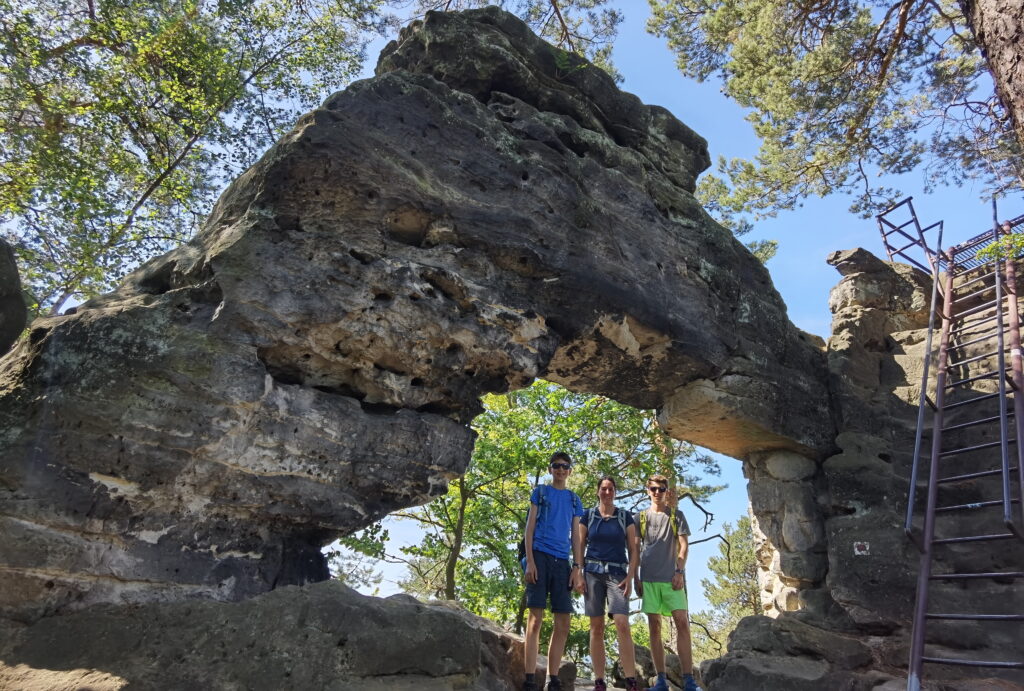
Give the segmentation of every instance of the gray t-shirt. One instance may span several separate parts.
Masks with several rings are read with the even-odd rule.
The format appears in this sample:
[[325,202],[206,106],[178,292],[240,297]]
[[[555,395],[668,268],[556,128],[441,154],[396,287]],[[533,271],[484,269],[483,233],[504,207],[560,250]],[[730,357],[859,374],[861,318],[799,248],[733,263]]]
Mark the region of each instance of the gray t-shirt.
[[[675,536],[671,535],[671,520],[669,514],[650,510],[636,513],[635,520],[638,533],[643,535],[642,540],[640,566],[640,579],[644,582],[671,582],[675,571],[679,547]],[[676,519],[676,534],[683,536],[690,535],[689,527],[681,511],[677,509],[675,513]],[[641,516],[646,512],[645,526],[641,532]]]

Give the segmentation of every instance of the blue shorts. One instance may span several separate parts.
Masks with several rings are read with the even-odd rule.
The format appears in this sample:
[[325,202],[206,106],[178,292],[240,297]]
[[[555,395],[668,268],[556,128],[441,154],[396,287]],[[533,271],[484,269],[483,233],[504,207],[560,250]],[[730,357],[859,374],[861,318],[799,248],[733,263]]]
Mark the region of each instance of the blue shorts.
[[544,552],[534,550],[533,555],[537,573],[537,583],[526,583],[526,607],[530,609],[546,609],[548,604],[548,597],[550,594],[550,610],[554,613],[570,613],[574,611],[572,602],[570,577],[571,573],[571,564],[568,559],[561,559]]

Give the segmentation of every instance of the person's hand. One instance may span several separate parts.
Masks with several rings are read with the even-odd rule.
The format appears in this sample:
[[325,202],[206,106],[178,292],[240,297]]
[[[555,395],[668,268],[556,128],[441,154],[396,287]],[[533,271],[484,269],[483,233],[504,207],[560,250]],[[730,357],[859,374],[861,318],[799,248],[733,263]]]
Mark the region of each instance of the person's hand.
[[582,569],[573,569],[570,578],[570,586],[580,594],[586,594],[586,584],[585,579],[582,573]]
[[524,576],[525,583],[533,584],[537,582],[537,571],[536,564],[528,560]]
[[643,597],[643,590],[642,581],[637,576],[634,580],[634,585],[635,591],[639,597]]
[[684,583],[684,578],[682,574],[676,573],[673,576],[671,583],[673,590],[679,590],[683,589]]
[[632,594],[631,579],[627,576],[618,584],[618,588],[622,591],[625,600],[629,600]]

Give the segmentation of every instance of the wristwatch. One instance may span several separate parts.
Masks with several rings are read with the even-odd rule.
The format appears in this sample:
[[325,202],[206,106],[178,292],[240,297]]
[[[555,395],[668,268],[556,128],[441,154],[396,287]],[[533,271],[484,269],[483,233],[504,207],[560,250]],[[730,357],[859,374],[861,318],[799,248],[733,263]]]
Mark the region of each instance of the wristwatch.
[[572,568],[576,569],[580,568],[580,565],[578,563],[574,562],[571,564]]
[[675,573],[681,575],[685,575],[685,569],[675,569]]

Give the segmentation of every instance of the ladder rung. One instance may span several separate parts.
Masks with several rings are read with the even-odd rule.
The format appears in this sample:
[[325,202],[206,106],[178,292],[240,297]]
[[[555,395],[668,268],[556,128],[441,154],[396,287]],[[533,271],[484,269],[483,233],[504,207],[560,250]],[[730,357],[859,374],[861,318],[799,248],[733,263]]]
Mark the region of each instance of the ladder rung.
[[952,409],[977,402],[991,399],[1000,395],[997,391],[996,393],[987,394],[980,396],[972,397],[972,398],[943,406],[944,410]]
[[997,336],[996,331],[971,340],[948,346],[947,351],[950,351],[988,340]]
[[999,375],[999,371],[993,370],[992,371],[984,372],[974,376],[950,382],[945,385],[946,390],[956,386],[968,383],[982,379],[991,378]]
[[972,357],[968,359],[963,360],[959,360],[955,362],[950,362],[949,365],[950,367],[961,366],[996,355],[1001,351],[997,350],[985,354]]
[[[1001,474],[1003,469],[997,469],[965,474],[938,479],[937,483],[943,483],[956,482]],[[1013,466],[1008,469],[1008,472],[1013,472],[1017,470],[1017,466]]]
[[979,326],[996,320],[999,316],[998,314],[989,317],[973,320],[967,324],[955,329],[950,329],[950,335],[956,334],[964,331],[968,331]]
[[[992,442],[988,442],[972,446],[941,452],[939,457],[946,457],[983,449],[996,447],[1001,445],[1001,440],[997,440]],[[965,478],[973,476],[981,476],[990,474],[994,472],[1002,472],[998,470],[996,471],[985,471],[982,473],[977,473],[960,476],[953,476],[956,478]],[[1016,443],[1016,439],[1008,439],[1007,444]],[[950,479],[945,478],[938,481],[943,482],[950,481]]]
[[985,293],[993,290],[995,286],[991,285],[992,286],[986,286],[982,288],[967,294],[958,296],[953,299],[951,303],[955,304],[959,302]]
[[1024,621],[1024,614],[964,614],[942,613],[929,613],[925,616],[930,619],[965,620],[992,621]]
[[984,274],[959,285],[954,288],[954,290],[960,290],[969,286],[978,281],[992,277],[995,273],[995,271],[991,271],[990,273]]
[[977,542],[1001,540],[1016,538],[1013,533],[999,533],[999,534],[967,536],[938,539],[932,541],[933,545],[973,542]]
[[982,312],[995,306],[998,304],[999,300],[993,299],[993,300],[983,303],[956,315],[954,318],[960,319],[977,313]]
[[[1001,416],[998,415],[990,417],[941,428],[943,433],[955,430],[963,429],[982,424],[999,420]],[[1007,417],[1014,417],[1015,411],[1013,410],[1007,410]]]
[[979,661],[950,658],[938,658],[925,656],[921,658],[923,662],[941,664],[960,666],[984,667],[995,668],[1024,669],[1024,662],[996,661]]
[[[953,511],[958,510],[971,510],[993,506],[1001,506],[1004,504],[1003,500],[991,500],[989,501],[968,503],[957,505],[952,505],[944,507],[936,507],[935,511],[936,513]],[[1019,504],[1020,500],[1016,498],[1010,498],[1010,504]]]
[[932,580],[957,580],[980,579],[993,578],[991,579],[1004,578],[1015,579],[1024,578],[1024,571],[1019,572],[996,572],[974,573],[961,573],[933,574],[928,577]]

